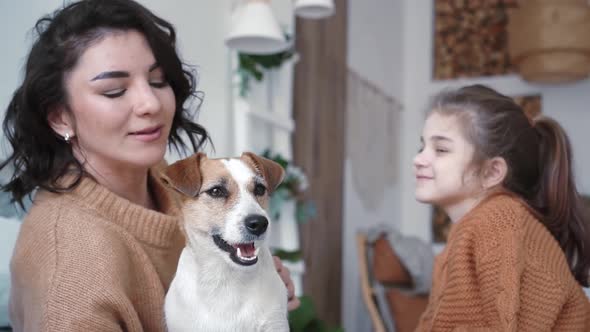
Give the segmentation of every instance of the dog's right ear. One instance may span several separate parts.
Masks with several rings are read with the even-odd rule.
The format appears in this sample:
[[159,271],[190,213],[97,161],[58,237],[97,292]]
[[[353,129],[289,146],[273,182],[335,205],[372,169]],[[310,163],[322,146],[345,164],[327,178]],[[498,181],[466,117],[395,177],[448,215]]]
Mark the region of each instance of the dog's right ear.
[[245,157],[249,159],[256,170],[263,176],[267,183],[270,188],[268,188],[270,192],[273,192],[283,180],[285,175],[285,171],[281,165],[274,161],[257,155],[251,152],[245,152],[242,154],[242,158]]
[[198,195],[202,182],[200,167],[202,160],[207,158],[206,154],[199,152],[187,158],[178,161],[164,168],[161,173],[161,179],[168,185],[184,195],[191,197],[195,197]]

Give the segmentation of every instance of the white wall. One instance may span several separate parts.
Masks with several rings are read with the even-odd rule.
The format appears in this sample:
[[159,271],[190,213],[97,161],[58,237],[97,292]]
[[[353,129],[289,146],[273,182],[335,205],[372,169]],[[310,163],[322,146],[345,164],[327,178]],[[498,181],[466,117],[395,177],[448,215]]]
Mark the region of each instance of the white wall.
[[[195,66],[198,72],[199,79],[198,90],[205,91],[205,98],[198,121],[210,131],[218,155],[227,155],[233,153],[230,121],[229,60],[229,50],[224,44],[224,38],[228,24],[231,0],[210,0],[202,1],[180,0],[169,1],[149,0],[140,0],[140,2],[174,25],[177,31],[180,55],[185,62]],[[63,0],[29,0],[25,1],[0,1],[0,39],[3,43],[3,50],[0,56],[0,109],[3,114],[11,96],[21,79],[21,70],[31,43],[30,30],[38,18],[62,6]]]
[[[391,97],[398,99],[403,97],[403,19],[402,2],[385,0],[348,1],[348,67]],[[350,156],[348,154],[345,165],[344,196],[343,255],[342,304],[342,320],[346,331],[369,331],[368,313],[364,309],[360,290],[355,235],[358,230],[382,223],[387,223],[395,226],[399,224],[400,192],[399,181],[384,192],[384,198],[378,208],[369,210],[363,204],[359,193],[355,188],[353,182],[353,172],[364,173],[367,177],[380,175],[352,168]],[[390,149],[393,144],[400,143],[383,141],[370,149],[383,150]],[[360,124],[348,122],[347,131],[351,131]]]
[[401,1],[374,0],[355,1],[353,0],[348,2],[348,67],[369,79],[376,85],[396,98],[401,98],[403,91],[403,35],[404,31],[403,22],[403,7]]
[[[233,138],[231,134],[231,114],[230,67],[229,63],[230,51],[224,44],[224,40],[229,24],[231,0],[207,0],[203,1],[185,0],[164,1],[158,0],[140,0],[140,2],[170,22],[175,26],[178,36],[180,53],[184,61],[196,67],[199,79],[197,89],[205,93],[205,98],[197,121],[210,132],[215,148],[215,156],[229,156],[233,154]],[[213,155],[213,151],[207,149],[208,154]]]

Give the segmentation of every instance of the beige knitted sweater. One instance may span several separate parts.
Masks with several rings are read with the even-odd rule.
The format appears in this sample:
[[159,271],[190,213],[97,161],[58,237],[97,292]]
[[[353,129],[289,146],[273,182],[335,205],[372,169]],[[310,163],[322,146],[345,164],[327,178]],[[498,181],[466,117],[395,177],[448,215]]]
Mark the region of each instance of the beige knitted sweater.
[[41,191],[36,195],[34,203],[22,226],[11,263],[12,285],[10,303],[10,315],[15,331],[69,331],[164,331],[163,307],[165,294],[175,271],[184,242],[178,227],[177,211],[174,199],[158,180],[150,175],[149,184],[161,213],[144,208],[116,195],[90,179],[85,178],[73,192],[58,194]]
[[436,259],[434,271],[433,286],[428,306],[416,331],[590,331],[590,304],[581,287],[572,275],[562,250],[549,232],[519,200],[507,195],[498,195],[484,201],[453,226],[446,248]]

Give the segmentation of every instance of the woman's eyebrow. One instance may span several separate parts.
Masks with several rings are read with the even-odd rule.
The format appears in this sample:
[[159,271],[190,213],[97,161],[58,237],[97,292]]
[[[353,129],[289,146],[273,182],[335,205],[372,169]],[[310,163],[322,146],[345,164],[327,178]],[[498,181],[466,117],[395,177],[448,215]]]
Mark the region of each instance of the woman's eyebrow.
[[103,72],[99,74],[90,80],[90,81],[94,81],[104,79],[121,78],[130,77],[129,72],[123,71],[106,71],[108,72]]
[[[130,76],[129,72],[125,71],[107,71],[99,74],[90,80],[90,81],[94,81],[104,79],[121,78],[125,78]],[[155,70],[161,66],[156,62],[150,66],[148,71],[151,72]]]
[[443,141],[451,142],[454,141],[450,138],[445,136],[436,135],[431,137],[431,141],[436,141],[434,142]]

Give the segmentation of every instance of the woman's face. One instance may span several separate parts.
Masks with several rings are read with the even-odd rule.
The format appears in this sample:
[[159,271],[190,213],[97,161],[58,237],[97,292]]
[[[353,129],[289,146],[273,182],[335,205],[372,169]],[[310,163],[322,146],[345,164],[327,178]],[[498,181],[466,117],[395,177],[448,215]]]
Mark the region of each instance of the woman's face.
[[[162,160],[165,153],[175,110],[175,96],[143,35],[137,31],[129,30],[110,33],[84,51],[74,69],[65,78],[70,113],[61,111],[61,117],[74,137],[71,142],[77,158],[97,171],[132,170],[149,168]],[[64,137],[66,132],[60,132]]]

